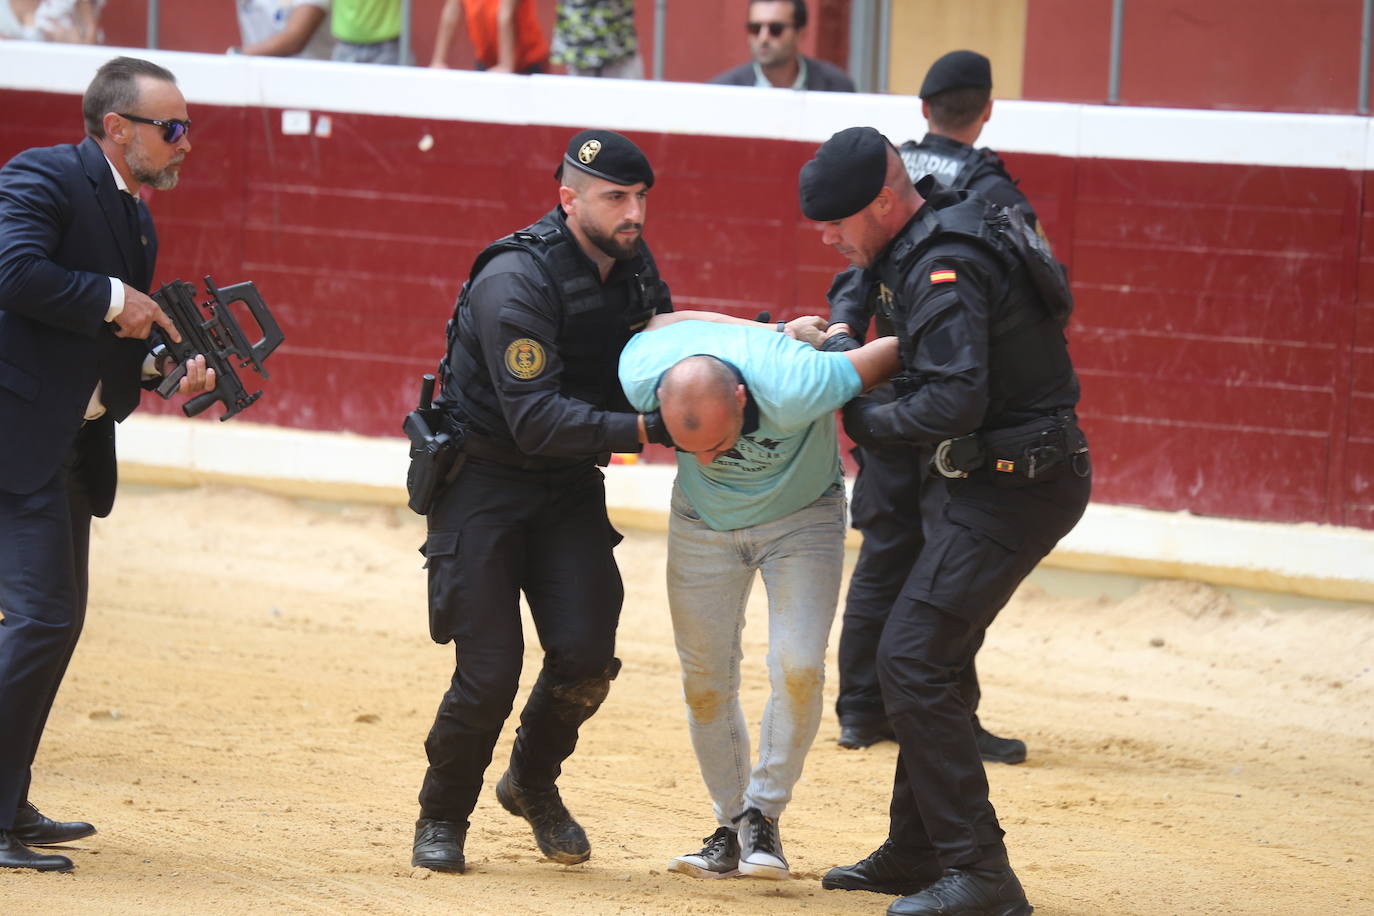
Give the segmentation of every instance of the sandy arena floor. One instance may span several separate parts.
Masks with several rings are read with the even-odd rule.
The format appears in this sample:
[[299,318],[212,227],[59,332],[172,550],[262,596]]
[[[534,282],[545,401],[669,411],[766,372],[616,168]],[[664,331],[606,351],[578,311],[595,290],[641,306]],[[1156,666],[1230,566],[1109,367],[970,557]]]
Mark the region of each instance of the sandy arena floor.
[[[79,865],[71,875],[0,874],[0,914],[135,913],[791,914],[881,914],[890,897],[820,889],[827,867],[855,861],[881,842],[895,749],[890,742],[857,752],[837,748],[832,644],[826,718],[781,831],[796,879],[785,883],[695,880],[663,870],[671,856],[695,849],[714,826],[687,737],[663,588],[664,544],[661,535],[631,533],[617,552],[628,589],[618,648],[625,669],[566,769],[562,792],[593,841],[592,860],[569,868],[541,861],[524,823],[501,811],[488,787],[473,817],[465,876],[433,874],[408,866],[426,731],[451,669],[451,651],[427,640],[419,519],[403,510],[311,505],[240,490],[124,491],[112,518],[95,525],[91,617],[39,752],[33,798],[47,814],[94,820],[101,832],[67,851]],[[1158,581],[1124,599],[1052,597],[1028,583],[995,625],[980,658],[988,726],[1029,742],[1029,762],[991,768],[992,791],[1018,872],[1039,914],[1374,914],[1374,608],[1265,609],[1192,583]],[[745,701],[755,723],[765,697],[763,616],[758,588],[746,637]],[[508,754],[512,720],[488,776],[493,784]],[[538,666],[530,651],[526,687]]]

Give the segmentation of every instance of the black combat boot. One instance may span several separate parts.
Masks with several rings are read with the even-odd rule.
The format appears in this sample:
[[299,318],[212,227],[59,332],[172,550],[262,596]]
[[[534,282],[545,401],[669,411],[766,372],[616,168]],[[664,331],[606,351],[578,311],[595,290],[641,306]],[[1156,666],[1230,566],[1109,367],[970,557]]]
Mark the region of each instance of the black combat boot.
[[507,811],[528,821],[540,850],[546,857],[562,864],[578,864],[590,858],[590,846],[584,830],[572,817],[562,802],[557,787],[531,789],[521,786],[508,769],[496,786],[496,798]]
[[985,761],[1009,764],[1019,764],[1027,759],[1027,749],[1025,743],[1019,739],[999,737],[987,731],[979,724],[975,724],[975,735],[981,758]]
[[832,868],[822,877],[821,886],[826,889],[860,890],[891,895],[912,895],[938,880],[941,873],[937,860],[900,849],[889,838],[867,857],[853,865]]
[[412,862],[412,866],[423,867],[434,871],[463,873],[465,869],[464,847],[467,824],[430,818],[420,818],[416,823]]
[[876,716],[847,716],[840,718],[840,735],[838,741],[839,746],[849,749],[858,749],[867,747],[884,740],[895,740],[892,728],[886,717],[880,713]]
[[887,908],[887,916],[994,916],[1029,916],[1033,911],[1014,872],[1008,867],[989,869],[963,867],[947,869],[939,880],[919,893],[896,900]]

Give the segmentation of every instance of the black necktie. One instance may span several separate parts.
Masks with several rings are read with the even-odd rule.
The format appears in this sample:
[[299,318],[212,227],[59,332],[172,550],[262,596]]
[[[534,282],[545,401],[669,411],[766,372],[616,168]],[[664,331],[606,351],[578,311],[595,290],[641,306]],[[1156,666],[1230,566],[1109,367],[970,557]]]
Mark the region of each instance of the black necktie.
[[124,201],[124,209],[134,255],[134,264],[135,276],[131,278],[139,289],[146,288],[148,279],[147,251],[148,239],[143,223],[145,211],[142,199],[126,192],[121,192],[120,196]]

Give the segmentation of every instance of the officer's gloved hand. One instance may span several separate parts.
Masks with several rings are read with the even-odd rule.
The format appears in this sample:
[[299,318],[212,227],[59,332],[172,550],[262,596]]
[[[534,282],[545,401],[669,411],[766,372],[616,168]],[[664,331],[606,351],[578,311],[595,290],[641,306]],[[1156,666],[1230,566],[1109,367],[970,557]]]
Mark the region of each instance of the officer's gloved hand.
[[660,410],[656,410],[643,414],[643,418],[647,441],[651,443],[673,448],[675,445],[668,431]]
[[879,447],[883,444],[873,434],[870,423],[873,412],[884,406],[879,400],[867,395],[861,395],[848,402],[842,409],[843,426],[846,433],[857,445],[869,448]]

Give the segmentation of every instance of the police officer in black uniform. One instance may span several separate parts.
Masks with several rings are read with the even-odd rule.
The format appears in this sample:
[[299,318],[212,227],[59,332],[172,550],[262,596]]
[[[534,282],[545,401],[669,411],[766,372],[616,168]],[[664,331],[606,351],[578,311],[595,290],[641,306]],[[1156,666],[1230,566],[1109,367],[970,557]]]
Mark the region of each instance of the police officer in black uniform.
[[1026,575],[1078,521],[1090,496],[1087,444],[1073,414],[1080,393],[1063,332],[1067,291],[1060,272],[1055,297],[1024,239],[1016,246],[1007,230],[1026,226],[1007,211],[967,192],[944,190],[929,176],[913,188],[896,149],[873,128],[849,128],[828,140],[800,173],[801,206],[806,217],[824,224],[822,237],[856,266],[870,269],[890,295],[892,323],[899,340],[905,376],[895,398],[885,403],[863,396],[845,407],[845,430],[862,446],[932,446],[946,480],[947,498],[939,516],[926,518],[926,540],[882,631],[877,662],[884,706],[900,747],[887,840],[863,861],[827,872],[823,887],[907,894],[889,907],[890,916],[973,913],[1023,916],[1032,912],[1009,861],[992,804],[967,700],[958,681],[982,642],[986,629]]
[[[854,457],[860,468],[852,493],[851,524],[863,533],[863,541],[847,594],[838,654],[839,686],[836,707],[842,748],[862,748],[893,735],[883,712],[875,661],[882,625],[925,540],[920,519],[938,515],[944,500],[943,478],[924,473],[932,454],[926,446],[901,446],[877,449],[854,448]],[[992,111],[990,61],[979,53],[962,49],[942,56],[930,68],[921,86],[922,112],[930,128],[921,142],[907,141],[898,149],[913,183],[929,173],[953,189],[969,189],[999,205],[1018,207],[1030,225],[1037,226],[1035,212],[992,149],[973,147]],[[830,294],[831,323],[859,342],[873,323],[877,336],[892,334],[878,299],[878,288],[863,270],[854,267],[838,276]],[[1024,741],[996,736],[983,728],[976,715],[980,692],[974,661],[960,675],[961,688],[974,716],[975,732],[983,759],[1016,765],[1026,759]]]
[[428,507],[427,559],[431,637],[455,645],[456,667],[425,745],[429,763],[420,793],[412,864],[442,871],[463,871],[465,835],[498,735],[514,704],[524,646],[518,597],[524,592],[544,654],[542,670],[523,710],[510,762],[495,791],[501,806],[529,821],[542,854],[565,865],[584,861],[591,855],[587,836],[565,808],[555,784],[563,761],[574,751],[580,725],[598,709],[620,667],[613,646],[624,590],[611,550],[621,538],[608,521],[602,472],[612,452],[637,452],[645,441],[666,442],[658,414],[645,417],[629,408],[616,376],[620,350],[655,313],[671,311],[670,295],[641,236],[653,170],[641,150],[625,137],[603,129],[574,135],[558,170],[560,204],[534,224],[492,244],[477,257],[449,324],[447,354],[440,367],[442,425],[449,442],[460,443],[449,482]]

